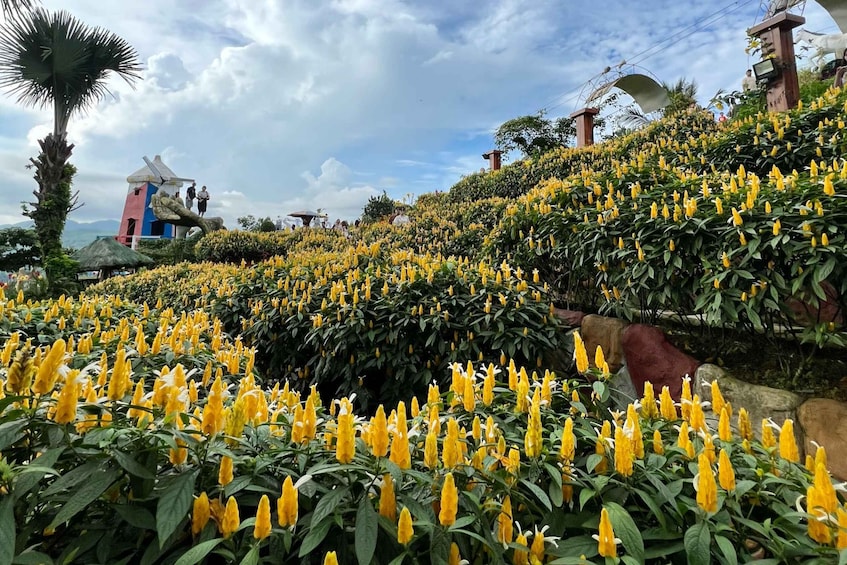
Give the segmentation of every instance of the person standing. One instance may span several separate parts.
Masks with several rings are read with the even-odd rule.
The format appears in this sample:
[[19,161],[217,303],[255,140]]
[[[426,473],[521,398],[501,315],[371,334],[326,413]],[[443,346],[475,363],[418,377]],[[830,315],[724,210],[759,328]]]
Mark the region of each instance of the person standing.
[[752,69],[748,69],[745,76],[742,80],[742,90],[746,93],[755,90],[757,86],[755,78],[752,75]]
[[194,181],[188,188],[186,194],[185,201],[185,205],[189,210],[192,208],[193,202],[196,197],[196,184]]
[[198,207],[198,212],[201,217],[203,217],[207,209],[207,203],[210,197],[205,185],[203,185],[199,193],[197,193]]

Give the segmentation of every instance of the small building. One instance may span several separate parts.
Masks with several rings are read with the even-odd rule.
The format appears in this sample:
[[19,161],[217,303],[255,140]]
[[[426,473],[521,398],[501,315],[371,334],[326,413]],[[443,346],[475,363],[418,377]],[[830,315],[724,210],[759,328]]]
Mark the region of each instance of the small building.
[[128,189],[122,218],[117,239],[122,244],[133,247],[139,238],[165,238],[169,239],[175,237],[175,227],[157,218],[154,214],[150,204],[150,200],[154,194],[161,190],[166,192],[170,195],[175,195],[183,186],[186,179],[178,178],[168,166],[162,162],[161,155],[156,155],[152,161],[148,161],[143,167],[127,177]]
[[83,275],[78,278],[84,282],[93,282],[92,279],[103,280],[113,275],[114,271],[119,270],[133,271],[139,267],[153,265],[153,259],[121,244],[115,238],[108,236],[101,236],[89,245],[76,251],[71,257],[78,262],[80,273],[98,272],[96,277]]

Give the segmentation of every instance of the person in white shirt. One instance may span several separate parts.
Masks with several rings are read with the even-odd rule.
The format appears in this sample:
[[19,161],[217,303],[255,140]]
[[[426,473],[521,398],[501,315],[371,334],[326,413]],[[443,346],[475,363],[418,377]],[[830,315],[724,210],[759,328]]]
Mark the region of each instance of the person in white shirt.
[[749,92],[757,88],[756,80],[752,75],[752,69],[748,69],[745,76],[742,80],[742,88],[744,92]]

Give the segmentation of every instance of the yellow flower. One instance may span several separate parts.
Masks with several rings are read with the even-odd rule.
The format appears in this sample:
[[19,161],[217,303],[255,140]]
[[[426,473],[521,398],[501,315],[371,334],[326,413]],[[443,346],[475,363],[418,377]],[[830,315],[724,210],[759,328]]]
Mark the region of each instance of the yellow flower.
[[681,395],[681,406],[680,410],[682,418],[687,421],[690,421],[691,417],[692,398],[691,387],[691,381],[689,377],[685,377],[683,380]]
[[626,477],[631,476],[633,471],[633,459],[632,446],[630,440],[624,431],[623,427],[618,426],[615,431],[614,462],[616,472]]
[[[514,549],[513,561],[514,565],[529,565],[528,551],[524,549]],[[515,540],[515,544],[524,548],[527,548],[527,538],[523,533],[519,533]]]
[[356,433],[353,410],[351,402],[346,398],[341,399],[341,407],[338,414],[337,423],[336,459],[341,463],[349,463],[353,460],[355,453],[355,439]]
[[74,422],[77,417],[77,405],[80,391],[79,386],[75,381],[80,371],[69,371],[65,377],[65,382],[63,387],[59,394],[56,405],[56,410],[53,416],[53,420],[59,424],[66,424]]
[[599,463],[595,466],[594,471],[597,473],[603,473],[607,471],[608,467],[608,463],[606,453],[607,440],[611,437],[611,423],[607,419],[603,424],[600,433],[596,439],[595,448],[595,454],[601,455],[602,457]]
[[381,403],[377,409],[375,416],[371,419],[370,434],[370,441],[373,454],[377,457],[383,457],[388,453],[389,439],[385,412]]
[[397,541],[402,545],[407,545],[412,540],[414,533],[411,514],[407,507],[404,507],[401,511],[398,524],[398,528]]
[[573,335],[574,339],[574,357],[576,361],[576,367],[579,373],[583,373],[587,371],[589,366],[587,354],[584,343],[578,331],[574,331]]
[[617,557],[617,544],[622,541],[614,536],[614,533],[610,518],[607,510],[604,507],[601,511],[601,515],[598,533],[592,536],[598,543],[598,550],[601,557]]
[[838,531],[836,543],[836,549],[839,550],[847,549],[847,511],[844,507],[839,507],[836,512]]
[[[543,443],[541,418],[540,411],[540,389],[536,386],[533,396],[530,408],[527,429],[525,436],[525,442],[524,446],[527,457],[531,459],[539,457],[541,455]],[[601,351],[599,347],[597,351]]]
[[783,424],[779,436],[779,449],[780,457],[791,462],[799,462],[799,452],[794,434],[793,425],[793,420],[789,419],[786,419]]
[[778,236],[780,234],[781,230],[781,221],[778,219],[774,222],[772,230],[774,236]]
[[204,529],[210,518],[210,507],[208,498],[206,492],[202,492],[193,502],[192,519],[192,534],[196,536]]
[[267,495],[263,495],[260,500],[257,512],[254,526],[253,537],[258,540],[266,539],[270,534],[272,529],[270,507],[269,499]]
[[708,513],[713,513],[717,511],[717,497],[715,476],[708,458],[706,455],[701,453],[698,458],[698,467],[697,494],[696,499],[698,506]]
[[530,547],[530,559],[531,563],[543,563],[545,556],[545,540],[543,532],[545,530],[538,530],[536,527],[534,534],[532,543]]
[[734,469],[730,460],[725,450],[721,449],[719,456],[718,467],[719,482],[722,488],[728,491],[734,490],[736,485]]
[[733,206],[732,211],[733,225],[737,227],[743,225],[743,220],[741,216],[737,210]]
[[664,454],[664,448],[661,433],[657,428],[653,434],[653,440],[652,444],[654,453],[661,455]]
[[458,492],[454,480],[453,474],[449,472],[445,477],[441,492],[439,519],[440,524],[444,526],[449,526],[455,523],[458,509]]
[[505,547],[512,542],[514,529],[512,510],[511,500],[509,495],[507,495],[504,500],[501,507],[501,511],[498,516],[498,525],[497,538]]
[[462,451],[459,436],[459,428],[458,423],[452,416],[447,422],[447,433],[443,445],[442,460],[446,469],[451,469],[458,465],[460,461]]
[[390,460],[396,464],[402,469],[407,469],[411,468],[411,458],[409,446],[408,431],[406,416],[405,403],[401,401],[398,404],[396,412],[397,416],[395,424],[395,430],[392,440],[390,451]]
[[424,454],[424,465],[431,470],[438,466],[438,437],[435,431],[431,429],[427,434],[425,441]]
[[731,441],[732,436],[729,411],[726,405],[724,405],[721,410],[718,428],[718,436],[720,440],[726,442]]
[[726,252],[724,252],[722,256],[722,264],[724,268],[729,268],[731,265],[731,263],[728,256]]
[[678,414],[673,400],[670,394],[668,386],[663,386],[660,398],[660,413],[663,418],[669,421],[673,421],[678,419]]
[[[66,353],[66,343],[64,339],[58,339],[52,345],[48,353],[42,360],[38,368],[32,388],[33,392],[40,395],[48,394],[52,391],[59,376],[59,369]],[[119,348],[119,354],[123,350]]]
[[562,441],[559,455],[560,461],[569,462],[573,461],[575,454],[575,446],[576,440],[573,429],[573,419],[569,416],[565,422],[562,434]]
[[337,555],[335,551],[329,551],[325,556],[323,563],[323,565],[338,565]]
[[658,418],[659,412],[656,401],[653,387],[651,381],[646,381],[644,384],[644,392],[642,400],[640,413],[642,418],[649,419]]
[[452,541],[448,558],[448,565],[459,565],[462,561],[458,546],[455,542]]
[[489,364],[486,370],[486,375],[483,382],[483,390],[482,401],[485,406],[490,406],[493,401],[493,390],[495,383],[495,370],[493,364]]
[[744,408],[740,408],[738,416],[738,426],[739,434],[743,440],[748,440],[748,441],[753,439],[752,427],[747,410]]
[[221,532],[225,538],[229,538],[235,531],[237,531],[240,524],[239,510],[237,502],[234,497],[230,496],[227,502],[222,522],[221,523]]
[[290,476],[287,476],[283,483],[281,496],[277,501],[278,522],[281,527],[294,527],[298,519],[298,492]]
[[680,427],[679,432],[677,445],[686,452],[689,459],[693,458],[695,453],[694,451],[694,447],[689,435],[689,427],[687,422],[683,421]]
[[233,460],[228,456],[222,456],[219,467],[218,481],[221,486],[227,486],[233,479]]
[[761,424],[761,441],[762,445],[765,449],[769,449],[774,448],[777,444],[777,440],[776,440],[771,422],[767,419],[763,417]]
[[380,491],[379,508],[379,514],[389,519],[393,522],[396,518],[396,502],[394,484],[392,476],[386,473],[383,477],[382,487]]

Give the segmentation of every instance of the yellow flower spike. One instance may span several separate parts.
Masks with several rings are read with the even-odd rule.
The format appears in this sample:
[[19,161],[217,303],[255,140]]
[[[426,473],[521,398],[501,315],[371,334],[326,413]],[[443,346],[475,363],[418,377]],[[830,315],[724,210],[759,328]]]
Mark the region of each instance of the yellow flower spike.
[[838,532],[836,542],[836,549],[839,550],[847,549],[847,509],[840,507],[836,511],[836,515],[838,528]]
[[341,463],[345,464],[351,462],[355,455],[355,443],[356,431],[353,411],[351,402],[346,397],[341,400],[341,406],[338,413],[337,424],[336,459]]
[[473,369],[470,370],[464,380],[464,388],[462,392],[462,400],[463,408],[468,412],[473,412],[475,408],[475,390],[473,378]]
[[655,397],[654,389],[652,384],[649,380],[644,383],[644,393],[642,399],[640,413],[642,418],[649,419],[654,419],[659,417],[659,411]]
[[633,471],[633,455],[631,442],[624,430],[623,427],[619,426],[615,429],[614,463],[616,472],[625,477],[631,476]]
[[298,492],[290,476],[287,476],[283,483],[281,495],[277,502],[278,522],[281,527],[287,527],[294,528],[298,519]]
[[493,390],[495,382],[495,369],[493,364],[489,364],[486,370],[486,375],[483,382],[483,388],[482,399],[483,405],[487,407],[490,406],[493,401]]
[[652,444],[653,452],[659,455],[664,454],[664,447],[661,433],[657,428],[653,434],[653,439]]
[[733,225],[737,227],[743,225],[743,220],[741,216],[737,210],[733,206],[732,211]]
[[398,523],[398,528],[397,541],[402,545],[406,545],[413,539],[414,533],[412,519],[410,512],[406,506],[401,511]]
[[789,419],[786,419],[781,428],[779,435],[779,453],[782,458],[788,461],[798,463],[800,458],[799,456],[799,452],[794,433],[793,420]]
[[270,534],[272,529],[271,519],[270,504],[269,499],[267,495],[263,495],[260,500],[257,511],[256,518],[254,525],[253,536],[255,539],[260,540],[267,538]]
[[395,424],[395,432],[392,439],[390,451],[390,460],[396,464],[402,469],[407,469],[411,468],[411,456],[409,447],[408,430],[406,416],[405,403],[400,401],[397,407],[397,420]]
[[669,421],[674,421],[678,419],[678,415],[676,407],[670,393],[668,386],[663,386],[660,398],[660,411],[662,418],[663,418]]
[[[52,417],[55,422],[62,425],[75,422],[77,417],[77,406],[80,393],[79,386],[76,382],[79,373],[78,369],[67,373],[63,387],[59,394],[56,404],[56,410]],[[2,394],[2,386],[0,386],[0,394]]]
[[683,421],[680,427],[679,432],[677,446],[684,450],[689,459],[693,459],[695,454],[693,444],[690,438],[690,433],[688,423],[689,422]]
[[595,466],[594,471],[601,474],[606,472],[608,469],[607,450],[608,440],[611,436],[611,422],[606,419],[603,424],[600,432],[595,442],[595,454],[602,456],[600,462]]
[[681,405],[680,410],[682,418],[687,421],[690,421],[692,404],[691,381],[690,377],[684,377],[683,379],[681,395]]
[[380,491],[379,508],[379,514],[387,518],[393,522],[396,518],[396,498],[393,477],[387,473],[383,475],[383,480],[382,487]]
[[424,451],[424,465],[430,469],[435,469],[438,464],[438,438],[437,434],[434,430],[430,430],[426,435]]
[[617,545],[621,541],[614,536],[614,532],[608,512],[606,508],[602,508],[598,533],[592,536],[598,543],[598,551],[601,557],[609,557],[613,558],[617,557]]
[[559,456],[560,460],[564,462],[572,462],[575,456],[575,448],[576,440],[573,428],[574,423],[572,418],[568,417],[565,422],[562,434]]
[[506,495],[501,506],[501,510],[498,516],[498,522],[497,539],[505,547],[512,542],[513,538],[514,527],[511,500],[509,495]]
[[233,533],[237,531],[240,524],[240,520],[238,504],[234,497],[230,496],[227,501],[224,514],[221,523],[221,532],[224,538],[229,538]]
[[232,482],[233,478],[233,460],[228,456],[222,456],[219,467],[218,480],[219,485],[225,486]]
[[460,553],[458,546],[455,542],[452,541],[448,558],[448,565],[460,565],[462,561]]
[[544,563],[546,553],[545,548],[545,540],[543,530],[538,530],[536,527],[534,534],[532,543],[530,547],[530,562],[534,564],[537,563]]
[[752,427],[747,410],[744,408],[740,408],[738,416],[738,426],[739,434],[743,440],[748,440],[748,441],[753,439]]
[[689,422],[692,429],[696,432],[707,432],[708,428],[706,423],[705,416],[699,396],[700,395],[694,395],[690,405],[691,407],[689,417]]
[[728,256],[726,252],[724,252],[722,256],[722,264],[724,268],[729,268],[731,265],[731,263]]
[[829,239],[827,234],[825,233],[824,232],[821,236],[821,240],[820,241],[822,246],[828,246],[829,244]]
[[455,522],[458,509],[458,493],[452,473],[448,472],[445,477],[441,492],[439,518],[439,523],[443,526],[450,526]]
[[771,422],[767,419],[763,417],[761,424],[761,442],[763,447],[768,450],[774,448],[777,444],[777,440],[776,440]]
[[194,499],[192,513],[192,535],[197,536],[205,527],[211,518],[209,500],[206,492],[202,492],[199,496]]
[[370,441],[373,454],[377,457],[383,457],[388,453],[389,439],[386,416],[383,405],[379,404],[375,416],[371,419],[370,432]]
[[711,514],[717,512],[717,485],[714,473],[708,458],[705,454],[700,454],[698,458],[697,494],[696,499],[698,506],[706,512]]
[[[529,557],[528,559],[529,552],[525,549],[514,549],[513,560],[514,565],[529,565]],[[526,536],[522,533],[519,532],[515,540],[515,544],[524,548],[528,548]]]
[[573,335],[575,348],[574,351],[574,356],[576,363],[576,368],[579,373],[585,373],[588,369],[589,364],[585,345],[578,331],[574,331]]
[[734,469],[727,453],[724,449],[720,450],[718,465],[718,472],[720,487],[727,491],[734,491],[736,486]]
[[338,561],[337,556],[335,551],[329,551],[325,556],[323,563],[323,565],[338,565]]
[[48,394],[52,391],[59,376],[59,368],[63,361],[66,351],[67,344],[64,339],[58,339],[53,343],[48,352],[42,360],[38,367],[32,389],[35,394],[44,395]]
[[443,447],[442,460],[446,469],[451,469],[460,463],[462,449],[460,443],[458,422],[452,416],[447,422],[447,432],[446,437],[443,443]]
[[725,404],[721,410],[719,419],[718,430],[718,436],[721,441],[728,442],[732,440],[732,434],[730,422],[731,419],[728,408]]

